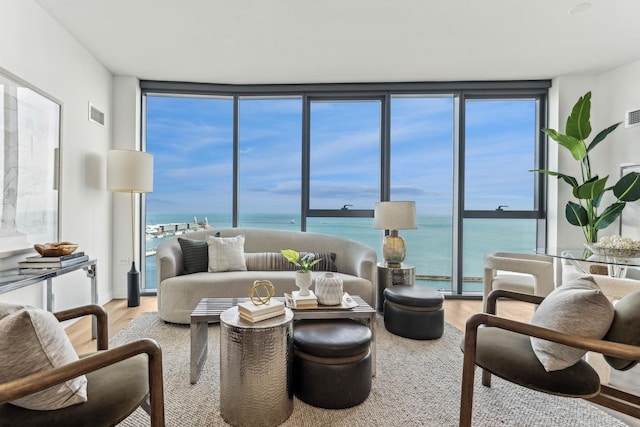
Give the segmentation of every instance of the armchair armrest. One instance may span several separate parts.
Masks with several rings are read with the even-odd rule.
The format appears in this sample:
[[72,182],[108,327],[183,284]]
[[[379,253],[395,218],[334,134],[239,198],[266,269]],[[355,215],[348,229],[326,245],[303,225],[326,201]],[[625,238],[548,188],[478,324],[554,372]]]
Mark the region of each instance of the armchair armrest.
[[[572,347],[607,355],[626,359],[640,361],[640,347],[611,341],[602,340],[587,338],[565,333],[531,324],[508,319],[485,313],[478,313],[471,316],[467,321],[465,331],[465,355],[467,350],[472,350],[475,358],[475,345],[477,337],[477,330],[480,325],[495,327],[562,344]],[[468,343],[473,346],[468,348]]]
[[96,305],[87,305],[64,310],[52,314],[60,321],[65,321],[88,315],[92,315],[96,317],[97,323],[97,350],[104,350],[108,349],[108,316],[106,311],[102,306]]
[[513,291],[499,289],[491,291],[487,297],[486,306],[486,313],[494,315],[496,314],[497,298],[506,298],[519,301],[528,302],[534,304],[540,304],[544,299],[544,297],[517,292]]
[[81,375],[98,370],[102,368],[143,353],[148,355],[149,383],[149,392],[151,412],[153,426],[164,426],[164,398],[162,368],[162,352],[157,342],[151,339],[142,339],[140,340],[97,353],[60,367],[45,371],[32,374],[0,385],[0,403],[8,402],[48,388]]

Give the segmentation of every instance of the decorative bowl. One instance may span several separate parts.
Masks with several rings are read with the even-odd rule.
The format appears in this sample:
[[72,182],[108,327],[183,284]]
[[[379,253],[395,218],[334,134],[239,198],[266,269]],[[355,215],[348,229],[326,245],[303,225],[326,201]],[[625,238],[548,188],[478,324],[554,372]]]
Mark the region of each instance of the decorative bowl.
[[77,249],[79,245],[74,243],[69,242],[62,242],[39,244],[35,244],[34,248],[38,253],[44,257],[62,256],[67,255],[73,253]]
[[611,248],[599,246],[597,243],[585,243],[585,246],[592,252],[597,255],[603,256],[607,256],[623,258],[636,258],[640,257],[640,249],[633,249]]

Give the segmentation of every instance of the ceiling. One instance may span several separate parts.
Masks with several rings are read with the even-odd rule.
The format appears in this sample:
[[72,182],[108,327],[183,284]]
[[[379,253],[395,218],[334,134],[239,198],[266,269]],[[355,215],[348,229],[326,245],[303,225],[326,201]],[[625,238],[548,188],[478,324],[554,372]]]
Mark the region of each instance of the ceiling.
[[[35,0],[115,75],[137,76],[141,79],[244,84],[257,83],[307,83],[543,79],[568,74],[597,74],[640,58],[640,0],[256,0]],[[587,10],[570,14],[569,9],[586,1],[592,4]]]

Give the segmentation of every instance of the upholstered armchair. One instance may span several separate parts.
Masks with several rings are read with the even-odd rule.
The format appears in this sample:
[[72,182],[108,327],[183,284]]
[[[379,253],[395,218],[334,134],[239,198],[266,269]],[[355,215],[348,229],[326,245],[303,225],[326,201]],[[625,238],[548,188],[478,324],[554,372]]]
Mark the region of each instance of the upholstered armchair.
[[[534,351],[531,337],[539,338],[547,346],[549,342],[563,344],[569,347],[603,354],[611,366],[620,370],[631,369],[640,359],[640,291],[626,296],[611,308],[613,318],[603,339],[586,338],[574,334],[516,321],[496,316],[496,305],[498,298],[508,298],[540,305],[545,298],[504,290],[495,290],[487,298],[487,312],[473,315],[467,322],[463,346],[464,356],[459,426],[470,426],[472,419],[472,405],[474,389],[474,371],[476,365],[482,368],[482,385],[490,387],[492,374],[518,385],[542,392],[561,396],[582,398],[640,419],[640,397],[602,384],[597,373],[583,358],[565,368],[547,371]],[[586,321],[599,315],[583,310],[581,316],[578,312],[573,316],[578,321]]]
[[555,286],[553,258],[544,255],[508,252],[495,252],[486,254],[484,258],[483,297],[483,311],[486,311],[486,298],[492,290],[501,289],[544,297],[554,290]]
[[[37,372],[5,382],[0,381],[0,426],[114,426],[127,417],[139,406],[149,413],[152,426],[164,426],[164,405],[161,349],[156,342],[150,339],[143,339],[108,350],[108,323],[107,314],[101,306],[91,305],[55,313],[55,318],[47,318],[51,313],[40,313],[27,320],[29,324],[63,321],[86,315],[96,316],[98,325],[97,344],[98,352],[83,356],[70,363]],[[39,404],[39,397],[43,390],[54,388],[70,389],[69,383],[86,375],[86,401],[55,409],[46,410],[25,408],[34,405],[33,398],[29,404],[22,404],[21,399],[36,397],[35,406]],[[1,326],[13,309],[14,313],[21,311],[5,305],[0,308],[0,333],[13,334],[12,340],[18,348],[23,343],[16,341],[27,335],[13,329],[8,332]],[[0,368],[5,369],[16,360],[2,361],[0,354]],[[19,406],[8,402],[19,402],[23,405]],[[23,355],[27,358],[33,355]]]

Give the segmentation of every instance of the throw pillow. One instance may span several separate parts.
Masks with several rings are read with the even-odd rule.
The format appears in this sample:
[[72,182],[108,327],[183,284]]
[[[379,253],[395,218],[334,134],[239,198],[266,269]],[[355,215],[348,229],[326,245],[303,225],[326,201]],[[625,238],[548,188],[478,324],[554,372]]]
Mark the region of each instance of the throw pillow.
[[[294,271],[298,269],[295,265],[290,263],[280,252],[262,252],[258,253],[246,253],[245,255],[247,270],[252,271]],[[336,253],[314,253],[315,259],[321,259],[321,262],[314,265],[311,269],[313,271],[321,271],[338,272],[335,265]],[[300,257],[304,256],[307,252],[301,252]]]
[[[608,331],[614,318],[614,309],[612,304],[602,292],[591,276],[583,276],[570,281],[557,288],[548,295],[539,306],[534,315],[531,323],[538,326],[582,337],[596,339],[602,339]],[[576,363],[582,358],[586,351],[541,339],[530,337],[532,347],[538,359],[548,372],[564,369]]]
[[227,238],[209,236],[207,239],[209,263],[209,272],[238,271],[247,271],[244,253],[244,249],[245,235],[239,235],[234,237],[225,237]]
[[206,272],[208,269],[208,245],[206,241],[202,240],[197,240],[178,237],[178,241],[182,251],[183,256],[184,274],[190,274],[198,272]]
[[[79,359],[62,326],[52,313],[38,308],[18,306],[8,307],[12,304],[0,303],[0,312],[6,314],[0,321],[0,383],[11,381],[31,374],[48,370],[68,364]],[[87,394],[86,390],[87,380],[85,375],[70,380],[47,389],[10,402],[14,405],[34,410],[52,410],[62,408],[87,401]]]

